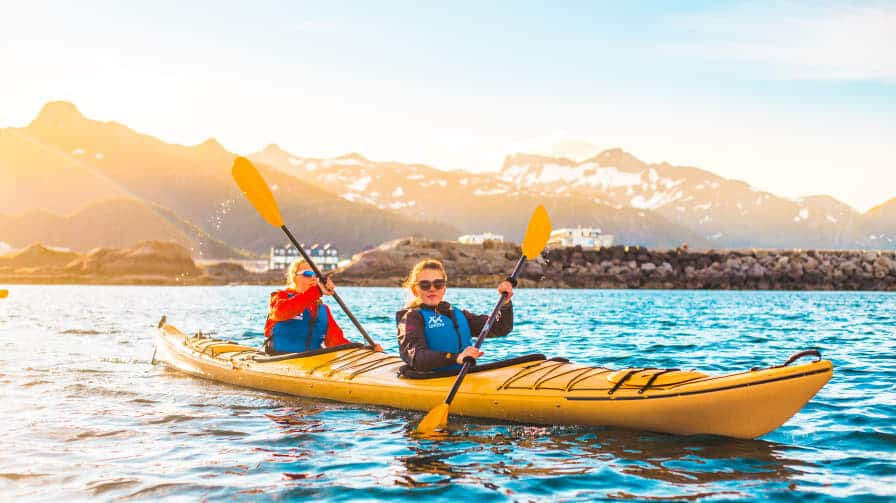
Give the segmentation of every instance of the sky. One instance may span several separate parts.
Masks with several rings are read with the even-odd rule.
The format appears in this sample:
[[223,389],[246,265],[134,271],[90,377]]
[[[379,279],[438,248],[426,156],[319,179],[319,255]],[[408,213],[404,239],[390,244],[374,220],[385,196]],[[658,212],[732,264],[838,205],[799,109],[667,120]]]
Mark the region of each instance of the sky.
[[274,142],[297,156],[329,157],[356,151],[371,159],[426,163],[441,169],[498,170],[506,153],[541,150],[553,142],[578,141],[604,148],[619,147],[646,161],[698,167],[790,198],[829,193],[862,212],[896,195],[896,2],[525,2],[429,2],[105,1],[61,2],[0,0],[0,127],[26,126],[48,100],[70,100],[89,118],[115,121],[173,143],[196,144],[212,136],[233,152],[248,154]]

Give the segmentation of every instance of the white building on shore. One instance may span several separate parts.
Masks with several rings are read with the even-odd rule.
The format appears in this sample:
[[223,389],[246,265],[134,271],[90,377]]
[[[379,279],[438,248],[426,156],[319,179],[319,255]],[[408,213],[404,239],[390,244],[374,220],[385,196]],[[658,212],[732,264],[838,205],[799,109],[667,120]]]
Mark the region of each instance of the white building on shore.
[[612,246],[614,238],[614,236],[609,234],[602,234],[601,229],[597,228],[583,227],[567,228],[554,229],[551,233],[548,242],[548,246],[558,248],[580,246],[584,249],[595,249]]
[[[302,244],[303,248],[318,268],[322,271],[328,271],[336,268],[340,261],[338,250],[329,243],[323,245],[315,244],[310,247],[306,247]],[[274,247],[270,248],[270,254],[268,270],[284,270],[301,257],[299,251],[290,243],[283,247]]]
[[504,242],[504,236],[491,233],[483,233],[481,234],[473,234],[463,235],[458,238],[457,242],[464,244],[481,244],[487,241]]

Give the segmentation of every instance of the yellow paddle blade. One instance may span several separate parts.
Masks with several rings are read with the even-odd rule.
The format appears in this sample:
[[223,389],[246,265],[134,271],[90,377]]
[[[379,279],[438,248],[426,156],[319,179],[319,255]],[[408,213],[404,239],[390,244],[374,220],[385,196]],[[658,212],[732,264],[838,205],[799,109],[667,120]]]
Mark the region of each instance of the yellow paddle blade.
[[278,228],[283,226],[283,221],[277,204],[269,187],[253,164],[247,159],[240,156],[235,159],[232,170],[232,176],[245,196],[261,216],[271,225]]
[[447,424],[449,405],[445,403],[441,403],[429,411],[419,424],[416,431],[423,434],[432,433],[438,429],[446,428]]
[[522,247],[523,254],[530,260],[538,256],[543,250],[547,243],[551,233],[552,227],[549,217],[545,208],[540,204],[534,211],[527,228]]

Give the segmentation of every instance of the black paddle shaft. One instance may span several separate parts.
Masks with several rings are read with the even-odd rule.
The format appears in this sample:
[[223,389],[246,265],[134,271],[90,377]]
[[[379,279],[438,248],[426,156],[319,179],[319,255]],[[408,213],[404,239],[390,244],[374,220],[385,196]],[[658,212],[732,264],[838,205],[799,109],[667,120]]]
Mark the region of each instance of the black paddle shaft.
[[[325,284],[325,279],[322,273],[289,230],[286,225],[282,225],[281,228],[288,237],[317,276],[321,284]],[[333,292],[333,297],[353,323],[371,347],[377,345],[368,334],[337,293]]]
[[[479,348],[490,330],[506,298],[507,294],[502,292],[499,300],[488,319],[483,326],[475,343],[475,348]],[[464,360],[463,365],[444,403],[450,405],[464,378],[475,361],[475,360],[467,356]],[[526,256],[522,255],[516,265],[510,277],[513,280],[517,279],[526,261]]]

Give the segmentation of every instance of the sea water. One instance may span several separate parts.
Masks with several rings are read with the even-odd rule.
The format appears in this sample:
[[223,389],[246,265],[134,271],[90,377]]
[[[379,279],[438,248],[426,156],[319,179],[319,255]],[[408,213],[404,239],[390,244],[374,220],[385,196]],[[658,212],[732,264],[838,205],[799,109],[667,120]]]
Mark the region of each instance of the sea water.
[[[441,440],[420,439],[411,433],[423,413],[286,396],[205,381],[152,363],[155,326],[162,315],[184,332],[202,332],[249,344],[260,345],[270,287],[12,286],[0,309],[0,500],[278,500],[443,500],[492,501],[632,499],[819,499],[894,500],[896,487],[896,295],[883,293],[577,290],[519,289],[514,297],[515,329],[507,338],[485,340],[481,362],[535,352],[608,367],[677,367],[719,373],[779,364],[795,352],[814,347],[835,364],[833,380],[785,425],[757,440],[741,440],[709,436],[685,437],[613,428],[532,426],[451,416],[451,435]],[[407,298],[398,288],[342,288],[339,293],[368,331],[389,353],[396,353],[394,312]],[[488,313],[498,297],[493,290],[450,289],[445,299],[475,312]],[[362,340],[334,301],[331,307],[349,338]]]

